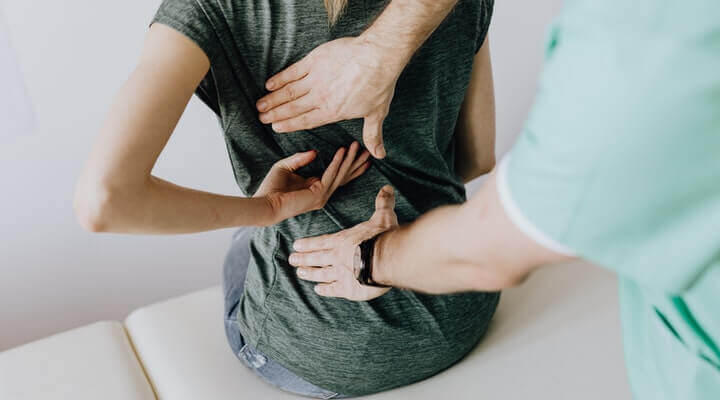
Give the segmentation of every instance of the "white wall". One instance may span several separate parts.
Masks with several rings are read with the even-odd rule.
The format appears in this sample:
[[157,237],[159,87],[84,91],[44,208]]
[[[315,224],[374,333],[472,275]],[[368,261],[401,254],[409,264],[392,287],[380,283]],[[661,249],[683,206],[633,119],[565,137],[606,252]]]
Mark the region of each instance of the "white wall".
[[[15,136],[0,134],[0,330],[0,350],[98,319],[121,319],[135,307],[219,283],[220,269],[229,240],[230,230],[171,237],[88,234],[77,225],[72,210],[73,186],[112,97],[137,60],[147,25],[159,1],[137,0],[119,2],[88,0],[5,0],[2,4],[9,33],[19,59],[36,117],[36,129],[32,134]],[[532,99],[540,66],[545,26],[559,7],[560,0],[537,2],[498,0],[491,35],[497,95],[499,152],[507,150],[520,130]],[[153,172],[178,184],[226,194],[238,194],[221,134],[214,116],[194,98]]]

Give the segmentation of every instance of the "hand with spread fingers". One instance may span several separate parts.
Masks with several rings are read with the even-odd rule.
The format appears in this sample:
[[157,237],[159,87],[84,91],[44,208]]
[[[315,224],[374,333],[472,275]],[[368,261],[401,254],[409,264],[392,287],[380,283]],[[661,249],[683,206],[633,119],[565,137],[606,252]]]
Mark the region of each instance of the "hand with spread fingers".
[[310,238],[300,239],[294,243],[295,252],[290,255],[289,263],[296,267],[298,276],[302,279],[319,283],[315,287],[315,292],[322,296],[343,298],[355,301],[366,301],[379,297],[388,292],[390,288],[361,285],[357,279],[356,265],[360,243],[375,236],[398,226],[397,216],[394,211],[395,201],[394,192],[391,186],[386,186],[381,189],[376,198],[375,212],[369,220],[353,227],[336,233]]
[[266,199],[272,211],[272,221],[276,223],[285,219],[310,211],[322,208],[337,188],[346,184],[364,173],[369,166],[369,154],[366,150],[359,153],[360,147],[359,142],[353,142],[348,149],[344,148],[339,149],[321,177],[304,178],[296,173],[297,170],[311,163],[317,156],[317,151],[309,151],[295,154],[275,163],[261,184],[254,197]]
[[277,133],[285,133],[311,129],[334,122],[356,118],[364,118],[363,137],[364,145],[375,158],[384,158],[386,154],[382,138],[382,127],[395,91],[395,86],[404,64],[389,60],[377,47],[360,38],[341,38],[321,45],[301,60],[269,79],[266,85],[270,93],[257,101],[257,107],[260,112],[259,118],[263,123],[270,124]]

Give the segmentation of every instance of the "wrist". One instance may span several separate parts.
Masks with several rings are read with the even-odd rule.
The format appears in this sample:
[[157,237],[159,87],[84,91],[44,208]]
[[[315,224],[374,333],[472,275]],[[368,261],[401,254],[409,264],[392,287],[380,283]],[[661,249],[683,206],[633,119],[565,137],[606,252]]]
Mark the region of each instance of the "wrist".
[[391,72],[397,79],[408,63],[417,48],[407,43],[389,41],[382,32],[375,32],[372,27],[356,38],[358,44],[367,49],[370,54],[370,58],[377,60],[378,64],[383,70]]
[[393,0],[369,28],[364,31],[359,37],[360,41],[381,52],[384,61],[394,68],[399,75],[415,53],[437,27],[459,0]]
[[388,257],[388,242],[391,238],[393,231],[389,231],[384,233],[377,237],[373,252],[373,261],[372,280],[382,285],[389,286],[393,286],[393,281],[391,275],[391,268],[389,268]]
[[257,225],[264,227],[270,226],[281,222],[283,219],[279,212],[280,208],[270,196],[265,195],[251,198],[257,202],[259,212],[257,213],[258,219]]

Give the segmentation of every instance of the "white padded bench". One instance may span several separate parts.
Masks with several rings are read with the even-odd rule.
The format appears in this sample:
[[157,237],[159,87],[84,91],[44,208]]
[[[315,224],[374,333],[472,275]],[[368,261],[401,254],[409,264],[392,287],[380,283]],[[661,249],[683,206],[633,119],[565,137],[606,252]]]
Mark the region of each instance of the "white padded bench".
[[[99,322],[0,353],[0,400],[21,400],[70,399],[77,400],[152,399],[177,400],[296,399],[300,397],[283,393],[263,382],[237,360],[226,343],[223,329],[221,291],[216,287],[136,310],[130,315],[123,325],[118,322]],[[367,399],[554,399],[631,399],[622,354],[616,295],[616,279],[606,271],[580,263],[551,267],[537,274],[522,286],[503,293],[497,315],[484,341],[465,359],[453,368],[423,382],[373,396]]]

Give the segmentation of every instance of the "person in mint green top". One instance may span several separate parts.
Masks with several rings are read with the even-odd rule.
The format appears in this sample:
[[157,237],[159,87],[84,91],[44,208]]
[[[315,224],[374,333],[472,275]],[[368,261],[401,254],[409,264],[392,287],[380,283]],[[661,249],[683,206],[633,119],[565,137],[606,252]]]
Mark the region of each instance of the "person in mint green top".
[[638,399],[720,399],[720,126],[720,9],[718,1],[660,2],[634,1],[612,9],[598,2],[571,1],[551,29],[546,65],[535,106],[525,130],[500,172],[508,200],[512,199],[520,213],[543,234],[583,258],[616,271],[620,278],[621,317],[624,329],[624,344],[631,384]]
[[[503,289],[520,283],[542,265],[579,257],[617,272],[620,279],[621,312],[627,367],[634,396],[639,399],[720,399],[720,3],[716,0],[663,1],[569,0],[549,31],[545,64],[536,101],[520,139],[475,196],[464,204],[437,208],[411,224],[383,231],[362,224],[339,233],[296,241],[290,261],[305,279],[316,282],[319,295],[357,300],[356,284],[382,284],[432,293]],[[286,84],[313,77],[316,86],[323,82],[311,72],[333,69],[330,59],[303,60],[305,74],[282,73],[272,81],[277,91]],[[388,96],[368,90],[342,99],[347,104],[357,104],[362,116],[367,98]],[[386,202],[377,204],[390,218],[393,214],[392,190],[385,189]],[[284,129],[292,131],[318,121],[304,120]],[[381,135],[364,138],[381,143]],[[361,71],[372,76],[375,72],[369,67]],[[325,120],[344,117],[334,114]]]

